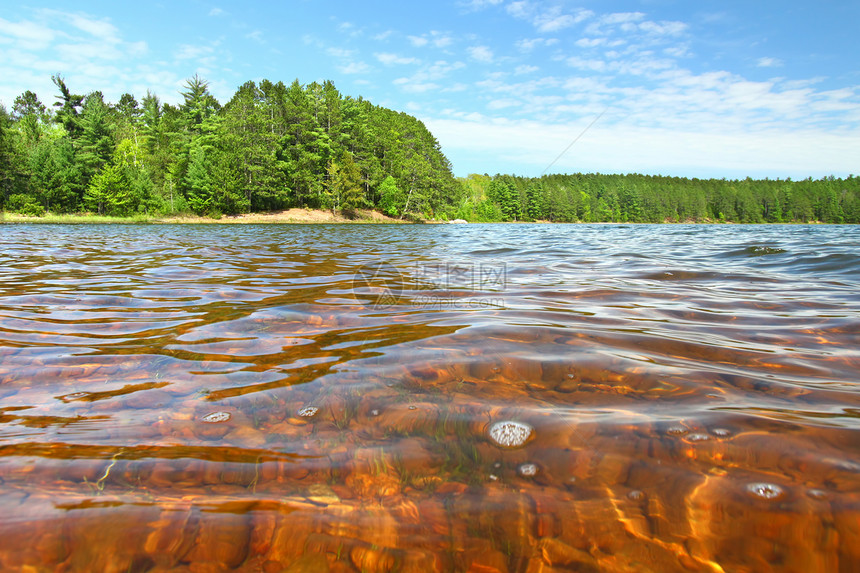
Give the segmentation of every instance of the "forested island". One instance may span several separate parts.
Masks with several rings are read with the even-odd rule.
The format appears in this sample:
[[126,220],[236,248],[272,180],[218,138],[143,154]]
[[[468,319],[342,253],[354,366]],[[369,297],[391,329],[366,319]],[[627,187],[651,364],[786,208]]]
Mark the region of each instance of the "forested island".
[[322,209],[352,217],[369,208],[401,220],[534,221],[569,222],[793,222],[860,223],[860,177],[811,180],[695,179],[649,175],[569,174],[527,178],[508,175],[475,175],[457,179],[435,136],[415,117],[341,94],[331,81],[320,83],[247,82],[223,105],[210,93],[208,83],[196,76],[186,81],[179,106],[165,103],[149,91],[139,102],[133,94],[123,94],[117,103],[107,102],[100,90],[76,95],[60,74],[52,78],[58,92],[49,106],[30,90],[17,97],[10,111],[0,105],[0,209],[39,218],[46,213],[90,213],[123,217],[162,217],[185,214],[210,216],[272,212],[293,208]]

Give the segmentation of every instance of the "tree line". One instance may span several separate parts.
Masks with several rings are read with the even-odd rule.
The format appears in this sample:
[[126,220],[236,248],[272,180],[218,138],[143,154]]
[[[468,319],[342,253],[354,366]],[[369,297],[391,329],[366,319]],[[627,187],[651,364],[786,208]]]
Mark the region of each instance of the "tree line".
[[456,217],[472,221],[634,222],[653,223],[672,222],[804,223],[815,221],[830,223],[860,223],[860,178],[852,176],[845,178],[826,177],[818,180],[745,179],[741,180],[705,179],[642,175],[584,174],[550,174],[536,179],[504,175],[472,175],[460,181],[466,188],[454,211]]
[[264,81],[244,83],[223,107],[213,96],[206,81],[196,76],[184,82],[180,105],[170,105],[149,91],[139,102],[132,94],[123,94],[117,103],[107,103],[101,91],[75,95],[60,75],[52,77],[57,90],[52,106],[45,105],[32,90],[19,95],[9,111],[0,105],[0,209],[28,214],[91,212],[113,216],[183,214],[217,215],[280,210],[293,207],[329,209],[353,216],[361,209],[375,209],[390,216],[415,220],[460,218],[470,221],[637,222],[795,222],[860,223],[860,177],[811,180],[695,179],[634,174],[556,174],[533,178],[504,175],[477,175],[456,179],[437,141],[418,118],[339,93],[331,81],[307,84]]
[[301,207],[328,209],[352,215],[360,209],[374,208],[394,217],[423,219],[447,209],[462,187],[454,180],[450,165],[432,134],[414,117],[341,94],[330,81],[302,85],[296,80],[290,86],[265,80],[243,84],[223,107],[213,96],[206,81],[196,76],[184,84],[181,104],[173,106],[149,92],[139,101],[131,94],[123,94],[117,103],[108,103],[100,91],[76,95],[59,74],[52,79],[58,91],[53,106],[47,106],[30,90],[17,97],[10,112],[0,106],[0,208],[27,214],[88,212],[118,216],[187,213],[218,215]]

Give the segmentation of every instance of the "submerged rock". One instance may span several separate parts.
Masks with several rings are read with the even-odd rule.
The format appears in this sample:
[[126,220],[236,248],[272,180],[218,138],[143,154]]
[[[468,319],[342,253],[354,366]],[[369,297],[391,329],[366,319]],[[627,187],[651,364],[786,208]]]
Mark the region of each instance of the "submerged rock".
[[210,413],[202,417],[201,420],[206,423],[218,423],[227,421],[231,419],[231,415],[229,412],[219,411]]
[[768,483],[760,482],[758,483],[752,483],[747,485],[747,489],[749,493],[757,497],[770,500],[771,499],[777,499],[783,495],[783,490],[779,485]]
[[493,424],[490,428],[489,433],[490,437],[497,445],[508,448],[512,448],[519,447],[525,444],[532,435],[534,430],[531,426],[525,423],[514,421],[504,421]]

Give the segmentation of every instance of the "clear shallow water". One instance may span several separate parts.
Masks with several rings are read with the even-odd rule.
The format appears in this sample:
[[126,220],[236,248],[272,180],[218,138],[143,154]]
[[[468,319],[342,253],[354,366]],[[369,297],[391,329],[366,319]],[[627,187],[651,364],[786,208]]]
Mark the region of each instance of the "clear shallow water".
[[0,227],[0,569],[89,571],[854,571],[860,564],[860,228],[819,226],[458,225],[436,226],[21,226]]

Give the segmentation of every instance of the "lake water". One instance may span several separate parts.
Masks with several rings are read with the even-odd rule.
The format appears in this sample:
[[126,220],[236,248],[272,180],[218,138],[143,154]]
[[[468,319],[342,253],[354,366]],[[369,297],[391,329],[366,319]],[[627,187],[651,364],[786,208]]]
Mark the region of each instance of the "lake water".
[[619,571],[858,571],[860,562],[860,228],[831,226],[451,225],[417,226],[52,226],[0,225],[0,569],[35,571],[495,572]]

